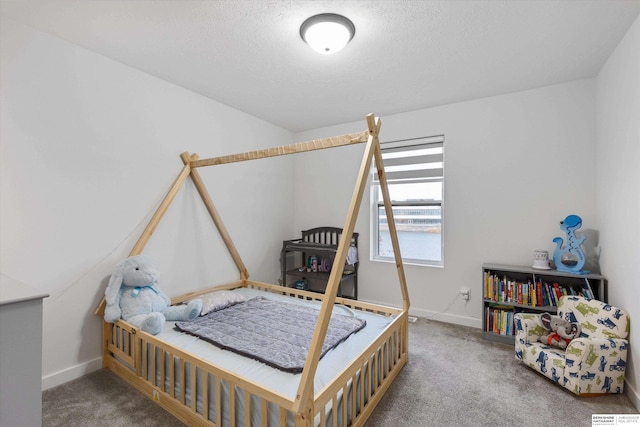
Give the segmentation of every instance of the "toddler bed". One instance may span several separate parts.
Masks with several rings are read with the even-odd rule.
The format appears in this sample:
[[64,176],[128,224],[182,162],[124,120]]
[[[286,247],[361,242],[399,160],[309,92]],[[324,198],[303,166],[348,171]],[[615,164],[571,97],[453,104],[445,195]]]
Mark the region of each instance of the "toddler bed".
[[[394,222],[389,220],[403,302],[402,309],[336,297],[349,244],[347,236],[351,237],[373,157],[376,163],[388,218],[393,219],[379,145],[380,119],[367,115],[368,131],[199,161],[196,155],[181,154],[184,167],[132,251],[131,256],[141,252],[184,181],[190,175],[239,271],[240,279],[236,282],[182,295],[172,299],[172,304],[178,304],[216,290],[227,290],[249,296],[260,296],[273,300],[315,306],[319,311],[304,365],[300,373],[288,373],[249,358],[221,349],[194,336],[176,331],[173,322],[167,322],[161,334],[155,336],[146,333],[121,320],[113,324],[103,322],[103,366],[112,371],[188,425],[229,426],[362,426],[395,377],[407,362],[409,301]],[[250,280],[248,273],[215,208],[197,171],[201,167],[342,146],[366,142],[366,146],[342,235],[325,294],[318,294]],[[333,311],[349,314],[365,321],[366,326],[343,341],[321,358],[323,344]],[[96,314],[103,316],[104,300],[97,309]]]

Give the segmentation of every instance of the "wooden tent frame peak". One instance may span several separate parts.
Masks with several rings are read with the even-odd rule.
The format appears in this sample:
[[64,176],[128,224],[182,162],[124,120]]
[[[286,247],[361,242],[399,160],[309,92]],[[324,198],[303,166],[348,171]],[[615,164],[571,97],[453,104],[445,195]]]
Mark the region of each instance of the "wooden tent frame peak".
[[[246,284],[249,279],[249,274],[197,170],[201,167],[246,161],[357,144],[366,143],[358,174],[331,272],[328,281],[318,319],[315,327],[306,361],[303,370],[293,409],[297,414],[296,425],[309,425],[313,398],[313,382],[320,357],[322,347],[337,294],[349,246],[361,204],[372,162],[375,162],[391,239],[402,297],[404,313],[408,313],[410,303],[404,271],[382,156],[379,138],[381,119],[369,113],[366,117],[367,130],[350,134],[313,140],[282,146],[205,159],[199,159],[198,155],[185,152],[180,155],[183,167],[128,256],[140,255],[186,179],[190,176],[238,270],[242,284]],[[103,316],[106,303],[104,297],[95,311],[96,315]],[[406,328],[404,342],[408,342]]]

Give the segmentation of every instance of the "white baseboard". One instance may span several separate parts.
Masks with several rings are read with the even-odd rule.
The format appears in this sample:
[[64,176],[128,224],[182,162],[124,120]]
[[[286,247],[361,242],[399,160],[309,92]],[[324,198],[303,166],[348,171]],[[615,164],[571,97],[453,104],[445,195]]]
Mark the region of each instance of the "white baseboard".
[[482,324],[481,319],[468,316],[463,316],[452,314],[435,312],[428,310],[411,308],[409,311],[410,315],[437,321],[471,327],[480,329]]
[[[480,329],[482,324],[481,319],[468,316],[463,316],[438,312],[427,310],[414,308],[410,308],[409,313],[412,316],[454,324],[465,326],[474,327]],[[380,302],[371,300],[362,300],[362,301],[385,306],[389,306],[389,303]]]
[[632,387],[631,386],[628,381],[625,381],[625,387],[624,391],[627,396],[628,396],[632,403],[639,412],[640,412],[640,395],[637,390]]
[[102,358],[100,357],[69,368],[42,377],[42,391],[65,383],[81,377],[89,373],[102,368]]

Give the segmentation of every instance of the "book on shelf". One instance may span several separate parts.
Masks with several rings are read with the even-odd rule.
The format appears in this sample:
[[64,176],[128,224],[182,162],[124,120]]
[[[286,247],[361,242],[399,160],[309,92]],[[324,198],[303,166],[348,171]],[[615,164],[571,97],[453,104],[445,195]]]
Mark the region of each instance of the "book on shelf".
[[497,305],[499,306],[487,306],[485,316],[485,330],[498,335],[514,335],[514,312],[512,307],[507,307]]
[[504,275],[493,274],[485,270],[484,275],[484,298],[492,301],[510,303],[534,307],[551,306],[557,306],[559,298],[565,295],[577,295],[592,299],[593,294],[587,281],[582,285],[568,283],[566,284],[561,284],[557,282],[549,282],[538,279],[535,282],[530,280],[525,281],[512,279]]

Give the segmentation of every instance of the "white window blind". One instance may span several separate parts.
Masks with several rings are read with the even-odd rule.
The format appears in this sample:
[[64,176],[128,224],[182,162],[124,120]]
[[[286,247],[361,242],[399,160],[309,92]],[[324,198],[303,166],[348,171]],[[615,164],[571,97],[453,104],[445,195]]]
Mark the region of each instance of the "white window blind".
[[[444,176],[444,135],[398,141],[380,144],[395,222],[398,233],[401,254],[405,262],[429,265],[443,265],[442,215]],[[387,219],[377,175],[374,170],[372,185],[372,258],[380,260],[392,260],[394,256],[389,236]]]
[[[382,155],[385,166],[385,171],[388,183],[442,181],[444,176],[443,171],[443,136],[424,138],[416,140],[399,141],[381,144]],[[374,180],[377,184],[378,178],[377,173],[374,173]]]

